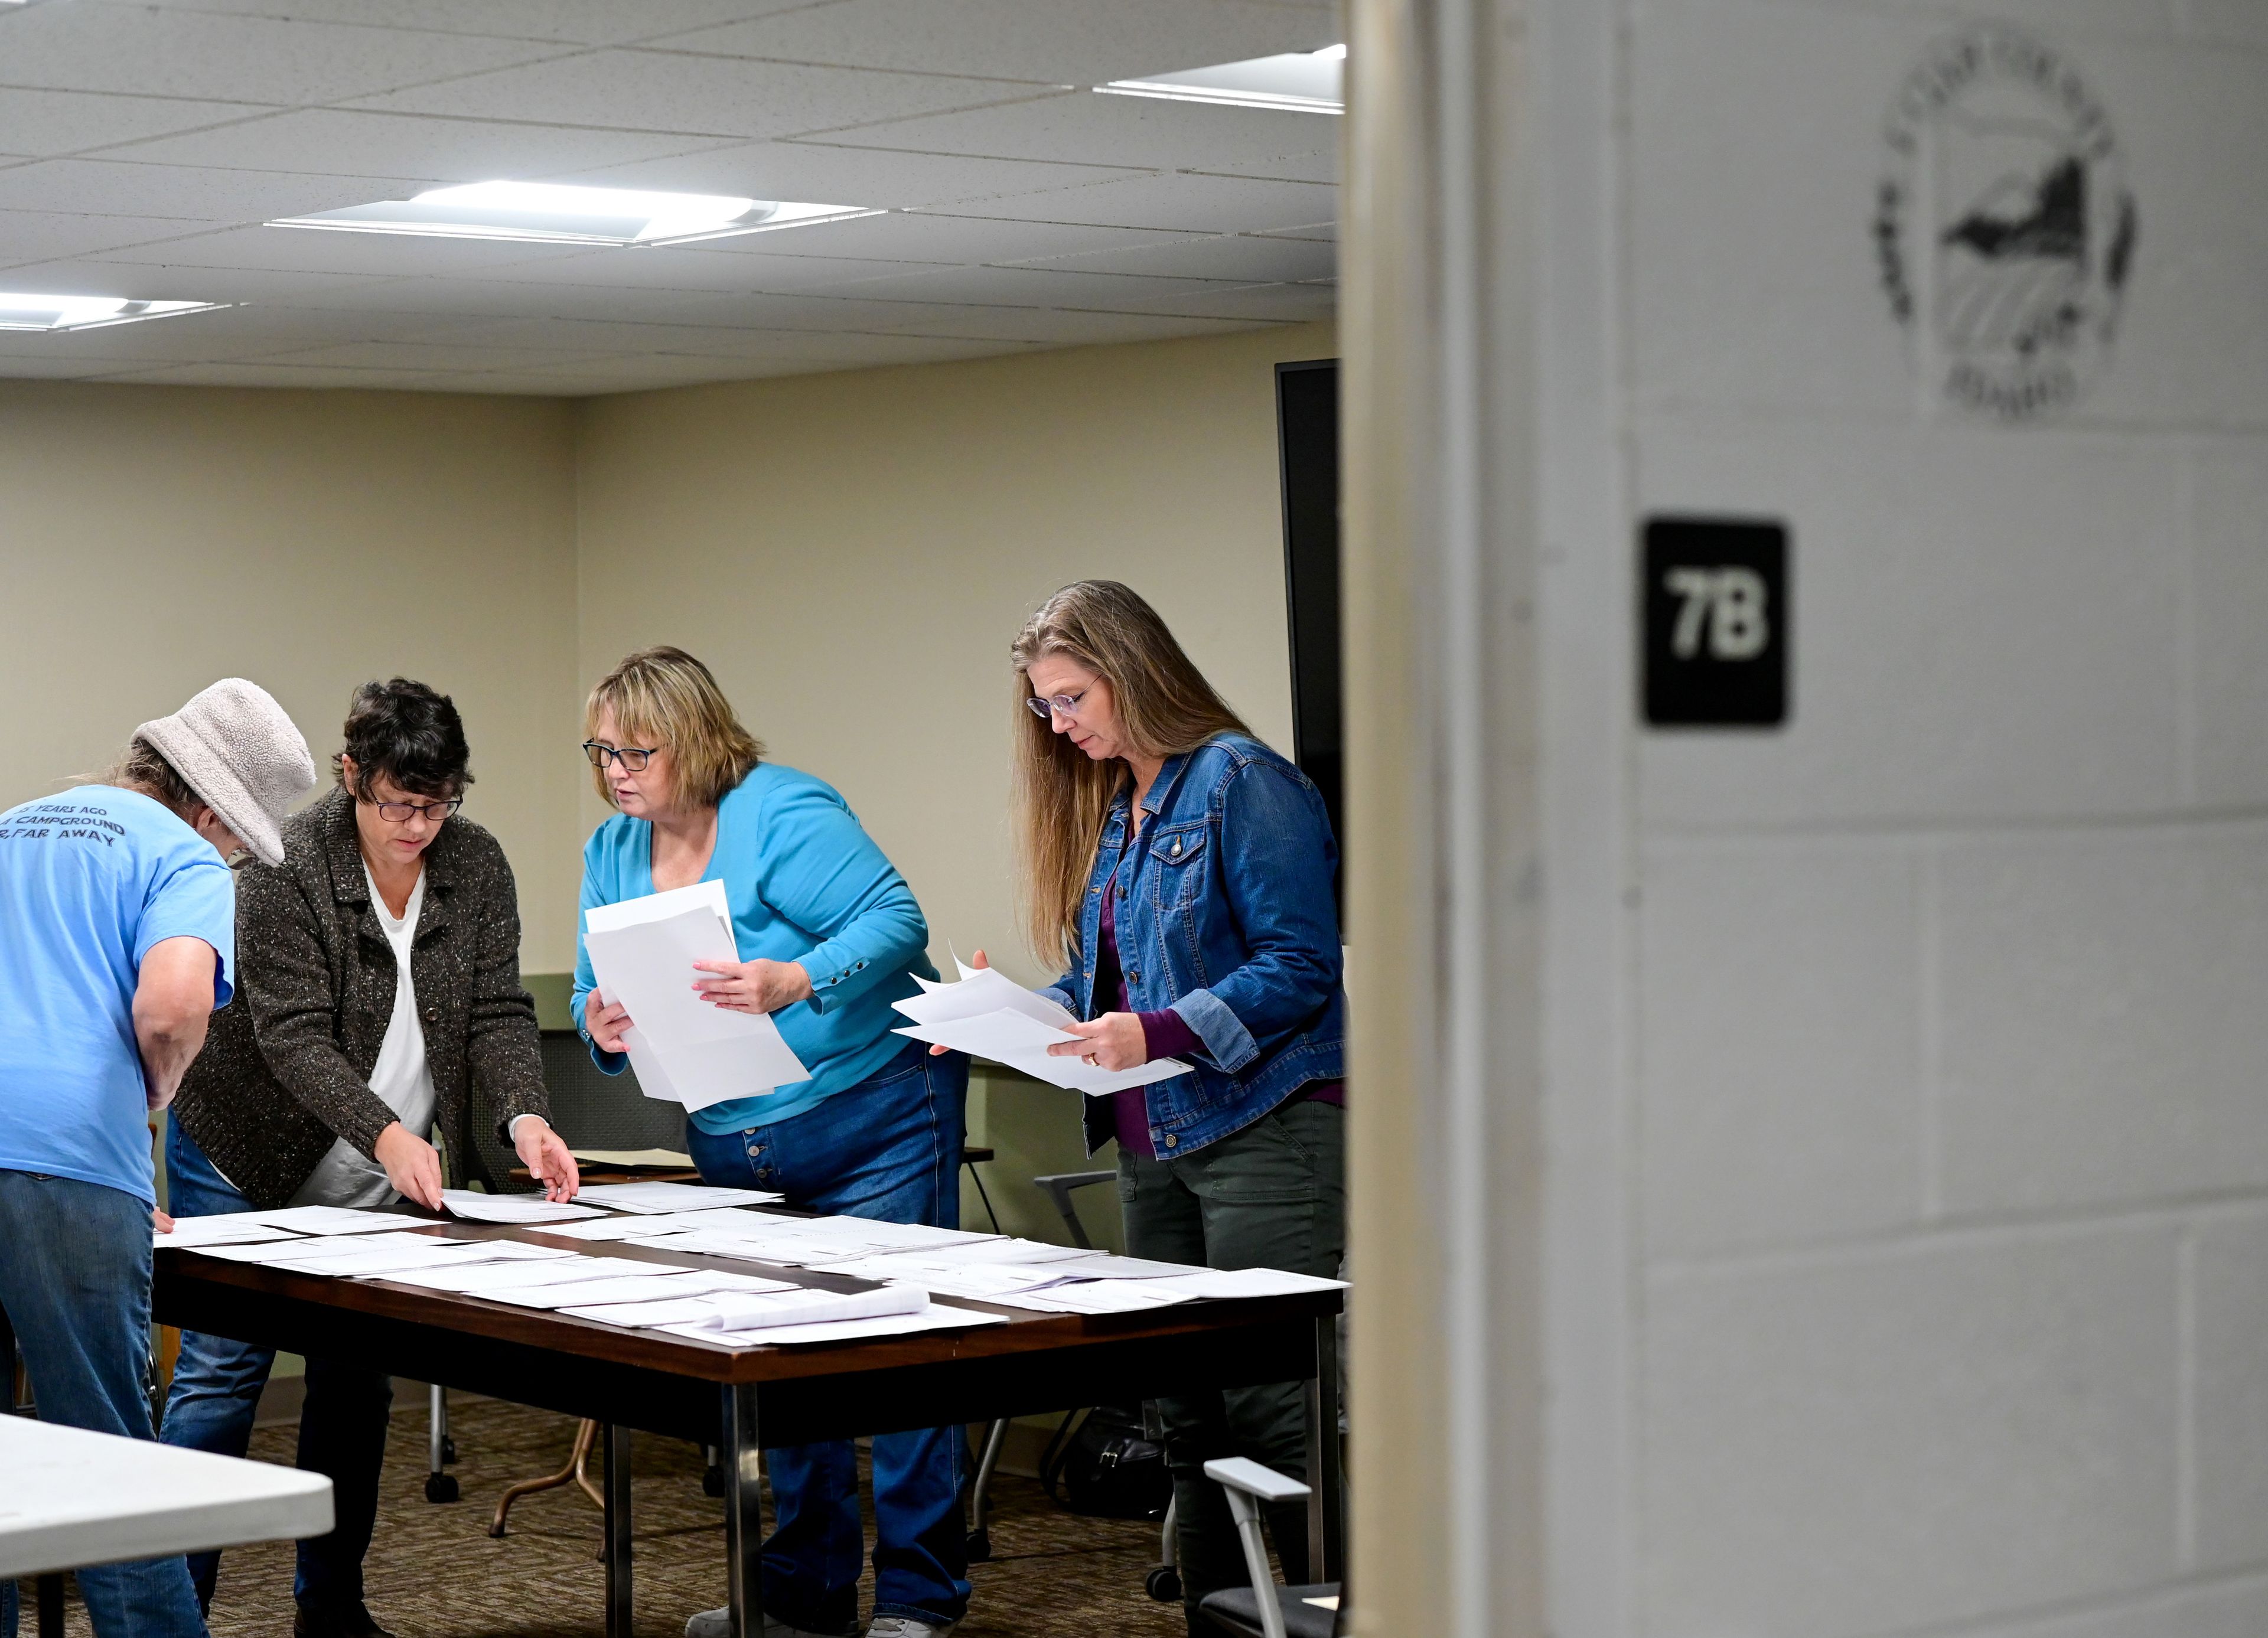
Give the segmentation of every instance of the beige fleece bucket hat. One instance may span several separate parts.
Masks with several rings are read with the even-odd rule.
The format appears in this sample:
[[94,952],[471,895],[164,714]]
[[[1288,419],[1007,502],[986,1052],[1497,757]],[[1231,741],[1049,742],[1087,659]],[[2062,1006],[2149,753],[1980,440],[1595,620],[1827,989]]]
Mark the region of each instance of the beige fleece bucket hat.
[[284,856],[279,821],[290,804],[312,789],[317,778],[306,742],[279,703],[257,684],[230,677],[204,688],[173,715],[142,724],[136,733],[158,749],[183,780],[265,863],[280,866]]

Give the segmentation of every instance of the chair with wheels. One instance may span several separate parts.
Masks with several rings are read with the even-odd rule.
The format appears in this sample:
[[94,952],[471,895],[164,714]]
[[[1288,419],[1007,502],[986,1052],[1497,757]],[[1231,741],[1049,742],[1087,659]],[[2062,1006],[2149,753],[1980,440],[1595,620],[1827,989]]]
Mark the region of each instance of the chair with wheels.
[[1241,1539],[1251,1585],[1211,1592],[1198,1604],[1199,1619],[1225,1638],[1338,1638],[1345,1630],[1342,1582],[1283,1587],[1273,1581],[1262,1531],[1261,1506],[1308,1497],[1310,1487],[1242,1457],[1207,1461],[1204,1475],[1223,1486]]

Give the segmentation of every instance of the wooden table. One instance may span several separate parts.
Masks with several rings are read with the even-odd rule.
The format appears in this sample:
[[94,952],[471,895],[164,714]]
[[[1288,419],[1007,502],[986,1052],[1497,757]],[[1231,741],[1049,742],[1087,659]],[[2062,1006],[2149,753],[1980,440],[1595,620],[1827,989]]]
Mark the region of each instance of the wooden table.
[[[595,1421],[604,1426],[608,1634],[630,1638],[631,1597],[629,1437],[634,1429],[724,1448],[730,1604],[735,1638],[760,1634],[759,1437],[776,1447],[1153,1399],[1166,1394],[1294,1380],[1307,1381],[1311,1575],[1321,1581],[1338,1573],[1343,1511],[1338,1452],[1337,1290],[1285,1297],[1188,1304],[1133,1315],[1083,1317],[996,1308],[1008,1324],[855,1342],[737,1348],[374,1280],[330,1278],[167,1250],[156,1256],[153,1311],[163,1323],[306,1355],[349,1357],[395,1374]],[[753,1266],[624,1242],[585,1243],[525,1228],[450,1223],[423,1231],[451,1238],[524,1238],[574,1251],[699,1267]],[[867,1282],[756,1264],[765,1274],[830,1290],[866,1289]]]
[[27,1416],[0,1414],[0,1471],[7,1479],[0,1501],[0,1580],[40,1578],[39,1627],[44,1638],[60,1638],[60,1581],[45,1584],[65,1570],[328,1533],[333,1527],[332,1483],[318,1474],[44,1422]]

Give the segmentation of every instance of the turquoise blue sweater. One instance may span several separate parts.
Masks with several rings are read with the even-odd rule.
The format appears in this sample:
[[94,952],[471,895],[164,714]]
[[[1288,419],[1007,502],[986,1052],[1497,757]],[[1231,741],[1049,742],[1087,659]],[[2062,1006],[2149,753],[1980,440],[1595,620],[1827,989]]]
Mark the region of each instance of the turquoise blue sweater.
[[[814,995],[773,1015],[785,1041],[813,1072],[812,1079],[764,1095],[713,1104],[688,1116],[704,1132],[722,1134],[792,1117],[874,1075],[909,1044],[890,1031],[906,1021],[890,1005],[917,990],[912,975],[938,976],[926,957],[927,925],[909,887],[833,788],[809,775],[763,762],[719,801],[715,848],[703,878],[724,882],[740,959],[799,960],[811,976]],[[619,813],[604,823],[585,843],[581,909],[651,894],[651,823]],[[578,1029],[594,980],[578,917],[577,973],[571,1007]],[[593,1058],[605,1073],[621,1074],[628,1058],[592,1047]]]

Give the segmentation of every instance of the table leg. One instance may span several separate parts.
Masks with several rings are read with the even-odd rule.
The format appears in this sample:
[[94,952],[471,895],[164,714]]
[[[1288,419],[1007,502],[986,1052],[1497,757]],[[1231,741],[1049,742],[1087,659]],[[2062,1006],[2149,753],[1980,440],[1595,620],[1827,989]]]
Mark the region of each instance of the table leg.
[[763,1534],[761,1510],[761,1470],[756,1385],[744,1383],[723,1389],[726,1442],[725,1450],[725,1506],[728,1590],[733,1638],[762,1638],[763,1625],[761,1611],[761,1556]]
[[630,1429],[609,1422],[604,1426],[604,1523],[608,1638],[631,1638],[633,1598]]
[[1339,1433],[1339,1366],[1336,1316],[1315,1320],[1316,1374],[1307,1385],[1307,1477],[1311,1489],[1308,1511],[1309,1581],[1320,1583],[1341,1579],[1343,1558],[1344,1502]]

